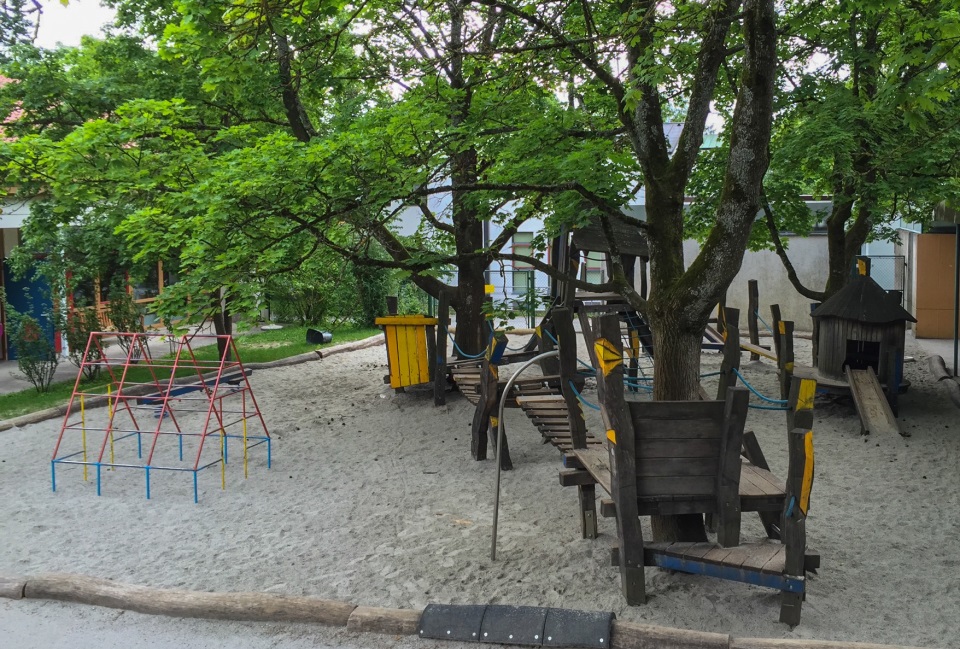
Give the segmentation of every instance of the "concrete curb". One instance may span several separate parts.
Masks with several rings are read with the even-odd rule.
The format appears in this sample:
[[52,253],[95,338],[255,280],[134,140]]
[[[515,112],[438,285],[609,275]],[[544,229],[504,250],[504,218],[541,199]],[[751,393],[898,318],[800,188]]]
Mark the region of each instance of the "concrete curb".
[[[303,622],[345,627],[348,631],[415,636],[422,610],[367,607],[314,597],[290,596],[254,592],[216,593],[144,587],[77,574],[51,573],[28,577],[0,575],[0,597],[11,599],[45,599],[100,606],[164,616],[244,621]],[[694,631],[614,620],[610,649],[917,649],[903,646],[796,639],[735,638],[727,634]]]
[[[378,335],[364,339],[269,362],[244,364],[245,368],[253,370],[283,367],[318,360],[335,354],[348,352],[384,344],[384,338]],[[59,406],[38,411],[6,420],[0,421],[0,432],[16,427],[37,423],[65,415],[67,408],[67,403]],[[107,397],[94,397],[86,400],[85,407],[90,409],[107,406]],[[137,396],[148,394],[156,390],[151,386],[135,386],[126,393]],[[183,377],[175,380],[176,384],[186,383],[196,381],[195,377]],[[209,372],[203,375],[205,379],[214,378],[217,372]]]

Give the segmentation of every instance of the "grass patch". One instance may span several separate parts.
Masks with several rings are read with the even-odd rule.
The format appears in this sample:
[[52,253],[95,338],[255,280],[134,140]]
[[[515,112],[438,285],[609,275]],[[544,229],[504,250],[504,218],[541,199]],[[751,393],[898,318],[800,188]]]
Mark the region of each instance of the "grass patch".
[[[335,331],[331,343],[324,345],[314,345],[306,343],[306,327],[286,326],[282,329],[235,336],[235,342],[242,361],[246,363],[262,363],[286,358],[326,347],[367,338],[380,332],[379,328],[359,328],[345,327]],[[0,421],[64,404],[70,400],[75,380],[54,382],[46,393],[37,393],[33,387],[17,392],[0,395]],[[110,381],[108,375],[102,375],[97,380],[81,382],[83,391],[102,392]],[[218,359],[216,345],[194,348],[196,359],[209,361]],[[151,380],[150,372],[145,368],[132,368],[128,371],[127,380],[133,382],[143,382]],[[179,371],[177,376],[189,374],[192,370]]]

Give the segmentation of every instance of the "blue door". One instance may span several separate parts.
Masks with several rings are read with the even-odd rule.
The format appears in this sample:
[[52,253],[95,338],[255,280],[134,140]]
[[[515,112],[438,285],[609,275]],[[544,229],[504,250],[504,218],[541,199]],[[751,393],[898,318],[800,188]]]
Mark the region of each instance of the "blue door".
[[[6,293],[7,303],[20,313],[27,313],[38,320],[43,331],[50,341],[54,343],[54,331],[49,318],[51,307],[49,286],[45,279],[26,277],[20,280],[15,279],[6,261],[4,261],[2,270],[3,274],[3,283]],[[8,334],[7,337],[7,358],[12,360],[17,358]]]

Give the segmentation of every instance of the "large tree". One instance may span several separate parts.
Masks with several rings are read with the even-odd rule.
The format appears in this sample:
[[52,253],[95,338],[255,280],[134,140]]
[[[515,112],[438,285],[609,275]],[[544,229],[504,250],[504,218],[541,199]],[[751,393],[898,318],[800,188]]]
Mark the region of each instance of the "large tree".
[[[960,20],[954,2],[856,2],[836,0],[805,8],[791,28],[792,65],[786,68],[776,134],[773,140],[773,162],[768,184],[769,203],[765,207],[766,230],[796,289],[808,298],[822,301],[840,290],[847,281],[854,258],[869,239],[895,239],[895,225],[900,219],[922,222],[932,217],[934,203],[958,196],[956,180],[960,174],[960,106],[956,94],[960,77]],[[833,206],[825,221],[828,250],[828,278],[824,287],[805,286],[798,276],[779,236],[780,230],[808,233],[820,217],[805,210],[798,200],[800,194],[817,194],[831,198]]]

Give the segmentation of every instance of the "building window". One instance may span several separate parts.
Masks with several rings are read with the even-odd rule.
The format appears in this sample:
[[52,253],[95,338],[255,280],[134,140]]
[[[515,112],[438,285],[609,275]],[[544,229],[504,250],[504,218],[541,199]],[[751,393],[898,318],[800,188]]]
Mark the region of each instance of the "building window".
[[585,281],[592,283],[602,283],[606,281],[606,253],[592,252],[585,252],[583,256],[582,277]]
[[[513,292],[516,294],[526,294],[528,287],[533,283],[529,281],[534,272],[533,266],[528,263],[514,260],[513,265],[512,280]],[[530,232],[516,232],[513,238],[513,254],[533,257],[533,241],[534,233]]]

